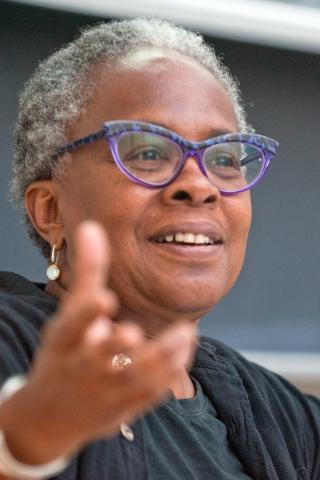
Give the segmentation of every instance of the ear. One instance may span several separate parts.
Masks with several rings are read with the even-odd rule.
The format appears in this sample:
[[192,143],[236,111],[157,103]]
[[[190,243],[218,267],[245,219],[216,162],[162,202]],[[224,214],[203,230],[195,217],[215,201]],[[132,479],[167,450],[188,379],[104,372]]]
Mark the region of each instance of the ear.
[[52,245],[56,243],[57,249],[61,249],[64,241],[63,229],[63,225],[59,214],[57,194],[56,194],[53,182],[50,180],[44,180],[40,181],[36,181],[29,185],[25,193],[24,200],[25,207],[31,222],[40,236]]

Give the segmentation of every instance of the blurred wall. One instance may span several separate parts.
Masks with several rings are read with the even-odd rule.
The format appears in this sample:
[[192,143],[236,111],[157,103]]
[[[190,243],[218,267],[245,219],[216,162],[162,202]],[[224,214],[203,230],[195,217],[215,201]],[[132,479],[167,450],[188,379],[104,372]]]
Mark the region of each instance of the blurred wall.
[[[249,350],[253,349],[320,351],[320,254],[319,250],[320,230],[320,166],[319,143],[320,107],[320,58],[316,56],[220,40],[212,38],[217,50],[239,80],[250,121],[258,132],[279,139],[281,147],[279,155],[275,158],[263,183],[253,191],[254,218],[245,267],[233,291],[201,324],[202,333],[219,338],[238,348]],[[35,280],[44,280],[46,264],[27,238],[15,212],[6,199],[11,157],[11,132],[15,118],[18,92],[39,61],[76,35],[81,27],[101,19],[0,2],[0,219],[0,270],[13,270]]]

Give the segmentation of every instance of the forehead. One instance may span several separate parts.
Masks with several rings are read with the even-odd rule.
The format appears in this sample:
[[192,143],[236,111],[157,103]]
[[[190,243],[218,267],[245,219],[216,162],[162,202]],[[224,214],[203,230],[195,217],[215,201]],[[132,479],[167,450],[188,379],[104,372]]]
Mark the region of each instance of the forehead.
[[207,70],[193,60],[178,53],[164,53],[160,51],[140,51],[122,58],[112,65],[100,65],[95,71],[93,77],[96,87],[85,113],[78,121],[75,127],[77,135],[84,135],[100,128],[103,122],[111,120],[139,120],[162,124],[191,140],[201,140],[212,135],[215,130],[222,131],[237,131],[236,120],[232,104],[229,95],[213,75]]

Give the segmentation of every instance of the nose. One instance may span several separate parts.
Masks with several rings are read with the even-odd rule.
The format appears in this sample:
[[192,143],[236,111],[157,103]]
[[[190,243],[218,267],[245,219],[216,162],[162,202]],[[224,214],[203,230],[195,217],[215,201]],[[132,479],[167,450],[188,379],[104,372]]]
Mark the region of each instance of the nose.
[[162,190],[162,196],[164,203],[170,204],[181,203],[187,204],[191,206],[198,206],[202,204],[215,204],[220,200],[221,194],[217,188],[212,184],[201,170],[197,158],[193,156],[189,156],[185,162],[182,170],[177,177],[172,183]]

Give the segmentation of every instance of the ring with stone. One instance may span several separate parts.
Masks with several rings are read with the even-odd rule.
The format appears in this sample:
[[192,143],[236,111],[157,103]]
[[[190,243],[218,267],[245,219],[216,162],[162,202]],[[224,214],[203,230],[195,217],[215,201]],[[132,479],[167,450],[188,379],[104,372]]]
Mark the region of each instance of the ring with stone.
[[116,369],[123,368],[131,364],[132,363],[132,359],[128,356],[126,354],[120,353],[115,355],[114,355],[112,359],[112,367]]

